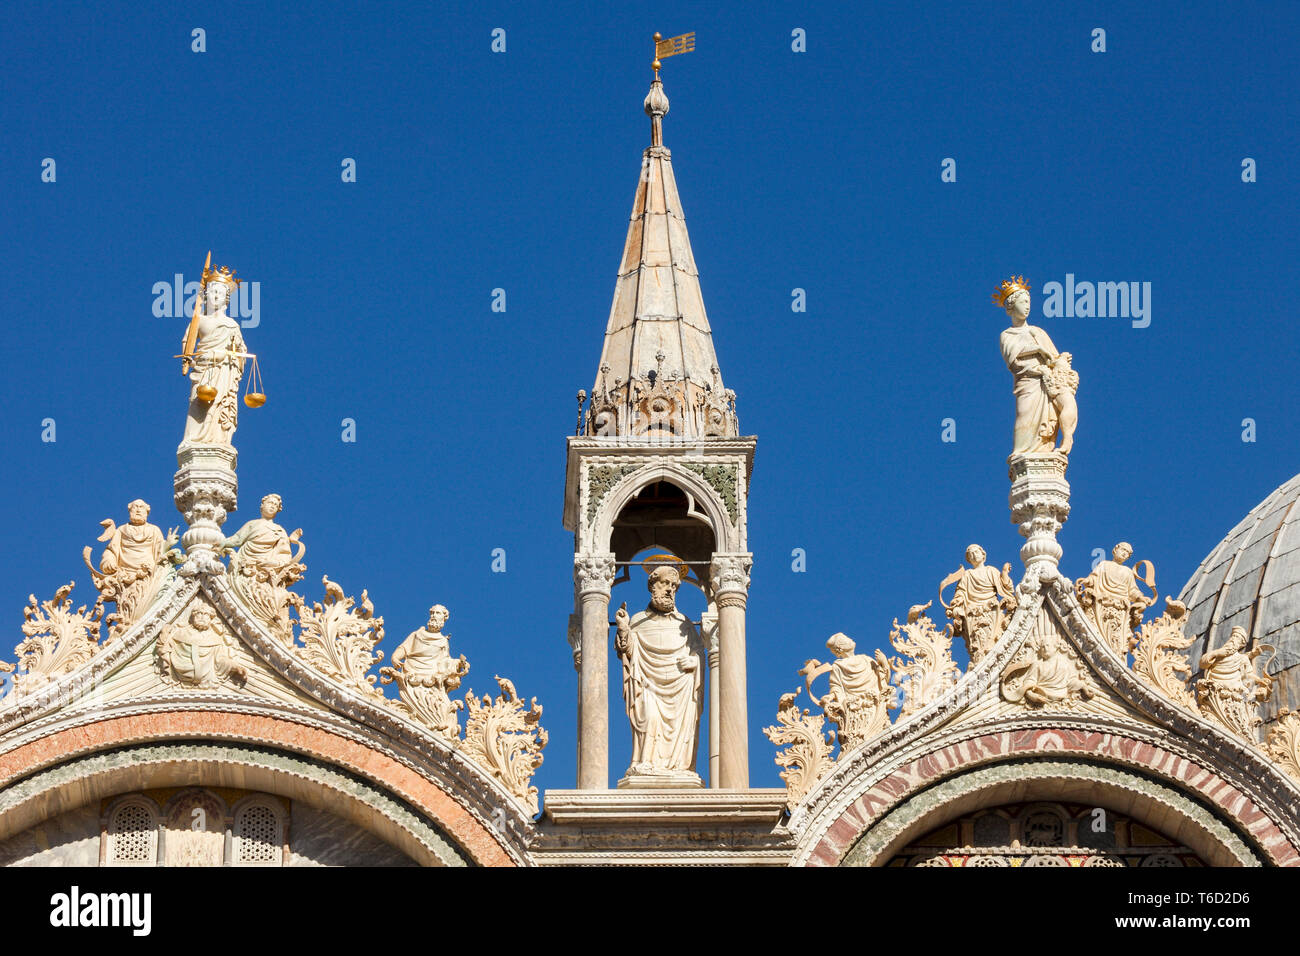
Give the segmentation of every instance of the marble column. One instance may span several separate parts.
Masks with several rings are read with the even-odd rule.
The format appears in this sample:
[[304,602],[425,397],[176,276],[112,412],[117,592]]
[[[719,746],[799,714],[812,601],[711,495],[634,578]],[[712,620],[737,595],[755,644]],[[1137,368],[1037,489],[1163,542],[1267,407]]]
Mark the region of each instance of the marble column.
[[714,601],[718,609],[719,691],[720,714],[718,787],[732,789],[748,789],[748,747],[745,615],[752,557],[749,553],[731,554],[715,554],[710,565]]
[[577,788],[581,790],[603,790],[608,788],[608,684],[609,604],[615,571],[614,554],[575,555],[575,582],[580,605],[581,631],[579,651],[579,759]]
[[704,612],[701,617],[701,630],[707,653],[709,691],[708,752],[708,770],[709,788],[719,787],[720,727],[719,665],[720,661],[718,638],[718,611],[711,609]]

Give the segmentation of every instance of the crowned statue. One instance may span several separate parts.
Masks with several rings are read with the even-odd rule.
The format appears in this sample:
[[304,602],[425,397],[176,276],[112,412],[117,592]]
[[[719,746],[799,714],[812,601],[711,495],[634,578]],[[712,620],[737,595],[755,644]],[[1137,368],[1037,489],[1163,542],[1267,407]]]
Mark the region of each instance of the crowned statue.
[[230,445],[236,428],[238,395],[248,354],[238,321],[227,314],[227,306],[240,281],[228,267],[213,270],[209,265],[203,269],[200,296],[182,347],[182,371],[188,373],[192,383],[188,415],[181,444]]
[[645,562],[651,599],[646,609],[629,618],[625,603],[616,611],[616,650],[623,663],[623,692],[633,737],[633,753],[630,767],[619,786],[703,786],[695,768],[702,703],[704,646],[695,625],[675,607],[675,595],[685,575],[685,566],[663,557]]
[[[1016,400],[1013,455],[1053,453],[1069,456],[1077,420],[1076,394],[1079,375],[1071,369],[1071,353],[1059,353],[1044,329],[1026,323],[1031,307],[1030,287],[1021,276],[1004,280],[992,297],[994,304],[1004,308],[1013,324],[1001,333],[1000,341],[1003,358],[1014,379],[1013,389]],[[1056,448],[1057,434],[1061,436],[1061,446]]]

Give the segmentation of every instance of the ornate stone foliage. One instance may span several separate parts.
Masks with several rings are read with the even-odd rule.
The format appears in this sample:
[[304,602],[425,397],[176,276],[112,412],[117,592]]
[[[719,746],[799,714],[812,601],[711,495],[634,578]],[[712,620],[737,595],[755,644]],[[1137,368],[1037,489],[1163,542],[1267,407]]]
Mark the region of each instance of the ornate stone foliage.
[[895,657],[889,662],[902,698],[898,718],[905,719],[953,687],[962,674],[960,668],[953,660],[951,654],[952,629],[949,625],[939,632],[925,612],[931,605],[927,604],[910,609],[906,624],[900,626],[895,617],[890,635],[890,642],[906,659]]
[[373,608],[366,591],[362,592],[360,607],[326,576],[322,579],[326,589],[324,604],[318,602],[309,607],[300,599],[296,600],[302,645],[301,653],[304,659],[313,666],[363,694],[382,698],[382,691],[375,686],[377,676],[368,672],[384,655],[374,647],[384,638],[383,618],[373,616]]
[[[1129,651],[1133,631],[1140,626],[1143,612],[1155,603],[1157,597],[1154,592],[1149,598],[1138,586],[1139,579],[1154,589],[1154,569],[1149,561],[1139,561],[1135,567],[1129,567],[1124,564],[1132,554],[1132,547],[1125,542],[1120,542],[1112,549],[1112,560],[1102,560],[1088,576],[1077,580],[1075,586],[1082,607],[1110,648],[1123,659]],[[1144,563],[1147,568],[1146,576],[1140,578],[1137,571]]]
[[733,464],[707,464],[696,462],[684,462],[682,466],[686,469],[700,474],[714,489],[726,506],[730,518],[733,525],[738,521],[738,499],[737,495],[738,467]]
[[[1033,709],[1043,708],[1072,710],[1095,695],[1096,687],[1085,666],[1049,623],[1040,620],[1035,634],[1021,646],[1003,673],[1000,686],[1003,699],[1013,704],[1021,704]],[[1049,613],[1043,608],[1038,614],[1045,616]]]
[[1187,686],[1192,669],[1182,653],[1196,638],[1184,636],[1187,606],[1175,599],[1166,597],[1166,610],[1160,618],[1143,624],[1140,630],[1130,641],[1133,658],[1132,671],[1140,680],[1159,690],[1176,703],[1195,712],[1197,706]]
[[1288,709],[1284,709],[1279,712],[1278,719],[1270,730],[1267,743],[1267,751],[1270,757],[1290,775],[1300,782],[1300,712],[1294,712]]
[[246,671],[238,661],[239,645],[221,620],[206,603],[200,602],[192,607],[187,615],[167,627],[161,634],[156,647],[155,655],[160,675],[165,683],[205,689],[215,688],[228,680],[239,685],[246,679]]
[[[993,567],[985,564],[986,552],[976,543],[966,549],[965,557],[971,568],[960,567],[942,581],[939,590],[940,602],[952,623],[952,635],[963,637],[972,665],[978,664],[1002,635],[1010,618],[1017,606],[1014,585],[1010,577],[1010,563],[1004,564],[1000,573]],[[950,604],[943,601],[943,590],[951,584],[956,584]]]
[[0,670],[14,672],[12,693],[8,695],[10,701],[16,700],[75,670],[88,661],[99,648],[103,606],[102,599],[95,604],[88,614],[85,604],[73,612],[69,596],[75,585],[71,582],[57,590],[53,599],[38,603],[34,595],[29,595],[29,605],[24,608],[23,641],[14,649],[18,659],[16,667],[0,661]]
[[109,627],[109,641],[121,635],[153,601],[172,572],[173,565],[180,560],[180,552],[173,547],[180,541],[175,527],[165,537],[158,526],[146,522],[151,506],[138,498],[128,504],[129,523],[119,526],[110,518],[100,522],[105,530],[97,540],[107,543],[97,570],[91,561],[92,546],[83,549],[83,559],[92,576],[92,582],[100,593],[99,602],[113,602],[117,608],[103,620]]
[[588,472],[587,520],[590,522],[598,511],[601,500],[617,483],[640,468],[640,464],[617,465],[607,464],[605,465],[592,465]]
[[[841,753],[854,748],[881,731],[889,724],[888,710],[894,703],[895,689],[890,685],[891,665],[881,650],[877,650],[874,657],[855,652],[855,643],[843,633],[837,633],[828,640],[826,646],[835,656],[835,660],[824,664],[816,659],[809,659],[798,673],[805,677],[805,685],[810,696],[836,726],[836,735]],[[828,674],[829,692],[819,698],[815,697],[812,687],[814,680],[822,674]]]
[[467,715],[464,745],[465,753],[487,770],[511,793],[527,805],[532,813],[539,812],[538,787],[530,785],[531,777],[543,761],[542,752],[548,741],[548,734],[539,722],[542,712],[535,696],[527,706],[518,696],[512,681],[494,675],[501,693],[495,700],[485,694],[480,702],[472,690],[466,695]]
[[781,696],[778,707],[777,724],[763,728],[765,734],[776,746],[787,748],[776,753],[775,762],[782,768],[780,775],[787,788],[788,805],[792,807],[801,801],[834,762],[831,756],[833,736],[830,732],[823,733],[824,717],[820,714],[813,715],[806,708],[801,711],[794,702],[803,688]]
[[450,656],[448,636],[442,631],[450,615],[443,605],[434,605],[430,610],[429,622],[425,626],[412,632],[392,654],[391,665],[379,670],[381,682],[385,684],[396,682],[400,697],[395,707],[430,729],[451,739],[459,737],[458,711],[465,705],[460,701],[451,701],[449,694],[458,687],[470,668],[464,654],[455,659]]
[[1256,672],[1256,660],[1269,646],[1261,644],[1246,652],[1247,632],[1240,626],[1232,628],[1228,641],[1222,646],[1203,655],[1198,663],[1201,676],[1196,685],[1196,701],[1202,716],[1217,723],[1233,734],[1254,743],[1258,742],[1256,729],[1262,721],[1257,705],[1267,700],[1272,692],[1273,678]]

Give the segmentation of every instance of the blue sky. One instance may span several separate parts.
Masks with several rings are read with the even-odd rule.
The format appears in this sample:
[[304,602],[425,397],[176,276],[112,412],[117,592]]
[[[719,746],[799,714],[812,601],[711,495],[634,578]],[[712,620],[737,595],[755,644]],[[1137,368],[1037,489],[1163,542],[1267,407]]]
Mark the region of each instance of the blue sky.
[[[472,661],[467,685],[483,694],[499,672],[543,704],[551,741],[537,784],[573,786],[576,681],[564,635],[571,604],[571,538],[561,527],[565,436],[573,432],[576,390],[592,386],[649,121],[640,108],[650,79],[651,33],[697,32],[697,52],[665,61],[666,129],[723,375],[737,393],[742,432],[759,436],[748,521],[754,566],[748,629],[752,783],[780,785],[762,727],[833,631],[885,648],[891,619],[933,596],[971,541],[1017,569],[1020,540],[1006,510],[1013,399],[997,340],[1007,321],[988,296],[1007,274],[1024,274],[1035,289],[1034,315],[1082,376],[1063,569],[1074,578],[1121,538],[1156,565],[1160,594],[1174,593],[1236,520],[1297,470],[1295,290],[1300,282],[1296,167],[1299,102],[1293,76],[1300,7],[1286,4],[1043,4],[643,5],[231,4],[11,5],[0,107],[0,262],[5,263],[7,381],[4,398],[0,615],[17,645],[22,605],[75,577],[80,600],[94,597],[79,552],[136,496],[152,502],[155,524],[179,524],[170,486],[189,392],[174,359],[186,320],[154,317],[154,283],[196,278],[206,252],[260,285],[260,324],[244,334],[261,361],[269,404],[240,418],[238,528],[269,490],[284,495],[283,525],[305,529],[308,598],[320,598],[323,572],[354,595],[367,588],[394,647],[436,601],[450,607],[453,648]],[[1041,287],[1076,280],[1151,282],[1151,325],[1120,318],[1043,318]],[[611,686],[613,779],[631,751],[616,678]],[[640,607],[645,586],[637,579],[614,596]],[[806,289],[807,313],[791,312],[791,289]],[[207,53],[191,52],[192,28],[206,29]],[[491,573],[492,549],[506,549],[507,573]],[[806,549],[807,573],[791,571],[791,549]],[[942,160],[956,159],[957,182],[940,182]],[[340,181],[343,158],[356,159],[357,182]],[[506,289],[507,312],[491,312],[492,289]],[[941,442],[942,419],[956,420],[957,442]],[[1258,182],[1241,182],[1245,157],[1257,161]],[[356,420],[357,442],[341,442],[343,418]],[[56,183],[41,182],[43,158],[56,160]],[[496,27],[506,29],[506,53],[489,50]],[[1106,29],[1106,53],[1089,50],[1096,27]],[[56,420],[57,442],[41,442],[44,418]],[[791,51],[793,29],[806,30],[807,52]],[[1256,442],[1242,442],[1243,418],[1256,421]]]

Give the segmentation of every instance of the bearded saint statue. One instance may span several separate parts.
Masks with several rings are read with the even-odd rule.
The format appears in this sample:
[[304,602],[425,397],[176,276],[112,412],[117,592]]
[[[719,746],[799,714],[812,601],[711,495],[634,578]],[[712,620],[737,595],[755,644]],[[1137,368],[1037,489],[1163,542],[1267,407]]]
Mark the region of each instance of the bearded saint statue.
[[623,663],[623,692],[633,736],[632,762],[620,786],[702,787],[702,781],[695,770],[702,702],[704,646],[695,625],[675,607],[675,596],[683,575],[676,565],[662,564],[650,571],[647,584],[652,597],[646,609],[629,618],[625,603],[617,610],[615,648]]

